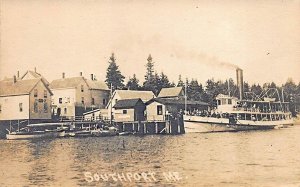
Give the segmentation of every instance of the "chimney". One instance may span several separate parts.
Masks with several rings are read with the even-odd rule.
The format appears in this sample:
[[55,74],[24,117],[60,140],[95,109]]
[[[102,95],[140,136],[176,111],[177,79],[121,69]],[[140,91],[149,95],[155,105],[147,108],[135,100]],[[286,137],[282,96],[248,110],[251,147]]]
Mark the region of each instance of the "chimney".
[[81,78],[83,75],[83,73],[81,71],[80,74]]
[[17,71],[17,76],[18,80],[20,76],[20,72],[18,71]]
[[94,80],[94,75],[93,74],[89,74],[91,75],[91,80]]
[[35,74],[37,71],[36,66],[34,69]]
[[17,81],[15,74],[13,77],[13,83],[16,83]]
[[239,99],[242,100],[243,98],[244,91],[244,87],[242,86],[244,86],[243,81],[243,70],[239,68],[236,69],[237,80],[237,84],[239,92]]
[[62,76],[63,80],[65,77],[65,73],[63,71]]

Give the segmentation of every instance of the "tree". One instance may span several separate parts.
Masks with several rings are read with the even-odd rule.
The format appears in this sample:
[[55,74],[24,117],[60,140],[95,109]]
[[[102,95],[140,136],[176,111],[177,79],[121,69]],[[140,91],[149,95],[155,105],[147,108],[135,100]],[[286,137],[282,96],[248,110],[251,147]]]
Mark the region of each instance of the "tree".
[[111,88],[111,84],[113,86],[113,90],[120,89],[122,89],[124,86],[123,81],[124,83],[124,78],[125,78],[121,73],[119,69],[119,66],[117,66],[115,57],[113,52],[112,54],[108,61],[109,65],[106,72],[106,79],[105,81],[108,87]]
[[130,90],[139,90],[140,88],[139,84],[139,80],[136,78],[136,74],[133,74],[133,76],[131,79],[130,77],[126,85],[126,88]]
[[151,90],[151,91],[155,90],[155,82],[158,80],[155,80],[154,67],[154,61],[153,63],[151,55],[150,53],[147,59],[146,70],[145,80],[143,84],[143,89],[146,90]]
[[202,85],[198,83],[198,81],[194,79],[193,78],[188,87],[190,89],[187,89],[187,93],[188,99],[196,101],[200,101],[202,99],[203,91]]
[[163,88],[167,88],[171,87],[171,84],[167,76],[168,75],[165,75],[162,71],[159,78],[160,80],[159,84],[160,83],[159,87],[161,88],[159,89]]
[[179,75],[178,84],[177,82],[177,87],[183,87],[184,85],[184,81],[183,83],[181,75]]

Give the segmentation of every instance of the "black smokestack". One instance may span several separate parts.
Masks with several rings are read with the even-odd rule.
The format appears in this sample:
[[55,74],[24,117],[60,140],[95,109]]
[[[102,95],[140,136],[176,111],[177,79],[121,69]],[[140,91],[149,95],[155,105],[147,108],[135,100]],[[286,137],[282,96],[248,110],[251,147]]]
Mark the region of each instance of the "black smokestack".
[[239,68],[236,69],[237,80],[237,84],[239,92],[239,99],[242,100],[243,98],[244,91],[243,76],[243,70]]

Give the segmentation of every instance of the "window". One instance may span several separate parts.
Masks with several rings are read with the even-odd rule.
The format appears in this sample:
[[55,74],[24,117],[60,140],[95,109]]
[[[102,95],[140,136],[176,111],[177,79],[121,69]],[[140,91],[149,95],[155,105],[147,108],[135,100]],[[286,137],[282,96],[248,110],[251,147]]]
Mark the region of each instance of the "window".
[[85,86],[81,85],[81,92],[84,92],[84,87]]
[[95,99],[93,97],[91,103],[93,105],[95,105]]
[[46,101],[44,101],[44,113],[47,113],[48,111],[48,105]]
[[70,97],[67,98],[67,103],[70,103]]
[[103,105],[106,105],[106,99],[103,99]]
[[84,97],[81,98],[81,103],[84,104]]
[[221,105],[221,100],[217,100],[217,105]]
[[162,105],[158,105],[157,108],[157,115],[162,115],[163,114],[162,109]]
[[123,114],[127,114],[127,110],[123,110]]
[[118,99],[115,99],[115,103],[117,103]]
[[0,114],[2,111],[2,105],[0,105]]
[[59,98],[59,104],[62,104],[62,98]]
[[47,90],[44,90],[44,98],[47,98]]
[[34,97],[38,97],[38,90],[36,89],[34,89]]
[[34,112],[37,113],[38,111],[38,100],[36,99],[34,103]]
[[232,103],[232,99],[228,99],[228,104],[231,105]]
[[64,114],[67,114],[67,108],[64,108]]
[[22,112],[23,111],[23,107],[22,103],[19,103],[19,111]]

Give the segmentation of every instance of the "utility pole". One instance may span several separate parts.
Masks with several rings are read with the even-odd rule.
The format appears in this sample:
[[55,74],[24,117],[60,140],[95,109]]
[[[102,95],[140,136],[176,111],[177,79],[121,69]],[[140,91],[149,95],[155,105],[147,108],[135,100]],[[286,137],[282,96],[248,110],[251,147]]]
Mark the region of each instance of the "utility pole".
[[187,86],[188,82],[186,78],[185,89],[185,114],[187,114]]
[[110,111],[110,123],[112,126],[112,84],[111,82],[110,89],[111,87],[110,92],[110,100],[111,104]]

